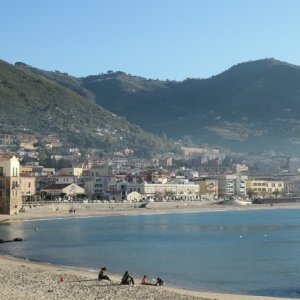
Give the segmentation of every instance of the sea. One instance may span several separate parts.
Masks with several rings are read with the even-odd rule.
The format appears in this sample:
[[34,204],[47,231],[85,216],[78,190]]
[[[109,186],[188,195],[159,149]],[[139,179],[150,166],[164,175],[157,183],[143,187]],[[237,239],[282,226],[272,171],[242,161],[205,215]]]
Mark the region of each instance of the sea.
[[191,212],[130,215],[79,217],[17,221],[0,224],[0,239],[11,240],[17,237],[22,238],[23,242],[0,243],[0,252],[18,257],[67,266],[96,270],[106,265],[109,274],[123,274],[126,270],[133,275],[137,282],[146,274],[150,279],[160,277],[167,285],[192,290],[220,292],[281,297],[300,298],[300,209],[270,209],[261,210],[257,209],[232,211]]

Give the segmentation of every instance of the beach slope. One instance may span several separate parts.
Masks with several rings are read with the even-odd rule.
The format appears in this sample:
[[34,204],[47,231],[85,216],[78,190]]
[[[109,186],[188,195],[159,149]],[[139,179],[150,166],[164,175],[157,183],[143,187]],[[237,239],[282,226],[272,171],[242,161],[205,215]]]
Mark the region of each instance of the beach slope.
[[96,280],[97,276],[96,271],[79,269],[39,263],[21,259],[19,259],[4,255],[0,256],[0,280],[1,284],[0,295],[0,299],[12,300],[55,299],[61,299],[84,300],[88,299],[133,300],[178,300],[230,300],[262,300],[281,299],[279,298],[239,295],[190,291],[177,289],[169,287],[146,286],[139,284],[132,286],[123,286],[119,285],[120,280],[119,276],[111,276],[113,282]]

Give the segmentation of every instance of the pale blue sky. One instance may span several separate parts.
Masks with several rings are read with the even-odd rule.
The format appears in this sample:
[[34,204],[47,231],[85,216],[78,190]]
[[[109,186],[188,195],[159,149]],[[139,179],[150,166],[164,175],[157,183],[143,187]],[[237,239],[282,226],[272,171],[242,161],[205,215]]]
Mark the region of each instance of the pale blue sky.
[[219,73],[240,62],[270,57],[300,65],[300,1],[296,0],[5,0],[1,0],[0,19],[1,37],[0,58],[11,63],[21,61],[33,66],[48,70],[58,70],[78,77],[106,72],[107,70],[120,71],[149,78],[180,80],[187,78],[206,78]]

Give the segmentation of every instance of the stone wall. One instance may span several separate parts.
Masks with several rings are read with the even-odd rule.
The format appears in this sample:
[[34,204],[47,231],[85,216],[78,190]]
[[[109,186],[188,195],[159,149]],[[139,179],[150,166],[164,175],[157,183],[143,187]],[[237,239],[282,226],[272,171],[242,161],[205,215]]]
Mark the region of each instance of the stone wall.
[[24,203],[22,210],[26,212],[55,212],[56,210],[61,211],[67,211],[75,209],[76,212],[83,211],[93,211],[114,210],[112,209],[119,210],[138,209],[136,208],[145,209],[166,209],[170,208],[191,207],[201,206],[211,202],[205,201],[172,201],[168,202],[160,202],[138,203],[128,203],[124,202],[120,203],[109,203],[111,202],[103,203],[55,203]]

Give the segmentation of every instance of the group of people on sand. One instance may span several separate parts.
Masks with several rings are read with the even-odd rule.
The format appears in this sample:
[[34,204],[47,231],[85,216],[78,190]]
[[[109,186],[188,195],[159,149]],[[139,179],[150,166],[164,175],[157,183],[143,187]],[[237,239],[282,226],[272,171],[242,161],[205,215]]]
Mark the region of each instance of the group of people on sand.
[[[133,277],[129,275],[128,271],[125,271],[120,283],[122,285],[134,285],[135,283]],[[160,278],[157,278],[157,279],[156,283],[149,283],[146,275],[144,275],[141,284],[145,285],[149,285],[160,286],[164,285],[164,281]],[[107,270],[107,268],[106,267],[102,267],[99,272],[98,276],[98,280],[106,280],[111,281],[111,280],[108,276],[104,274]]]

